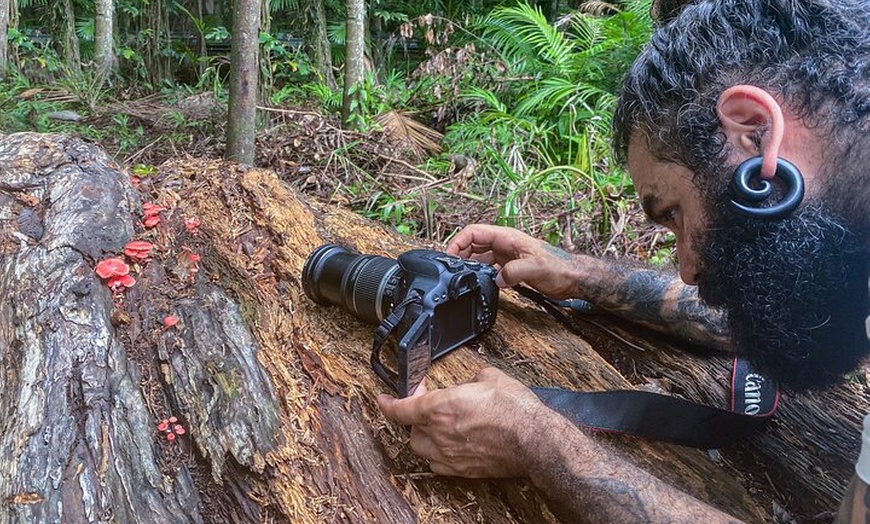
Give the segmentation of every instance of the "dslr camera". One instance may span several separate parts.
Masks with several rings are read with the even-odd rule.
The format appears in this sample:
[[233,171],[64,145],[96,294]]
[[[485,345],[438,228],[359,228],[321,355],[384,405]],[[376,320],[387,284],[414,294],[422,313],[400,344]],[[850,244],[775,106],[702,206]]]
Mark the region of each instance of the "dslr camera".
[[[499,290],[495,283],[496,270],[491,266],[472,260],[465,260],[437,251],[419,249],[407,251],[395,259],[374,255],[357,254],[337,244],[326,244],[318,248],[309,255],[302,272],[302,283],[305,294],[316,303],[323,305],[338,304],[364,320],[378,325],[374,337],[371,362],[374,371],[402,397],[410,395],[425,377],[431,361],[449,352],[484,332],[495,323]],[[393,332],[398,340],[395,370],[390,370],[381,360],[381,348]]]

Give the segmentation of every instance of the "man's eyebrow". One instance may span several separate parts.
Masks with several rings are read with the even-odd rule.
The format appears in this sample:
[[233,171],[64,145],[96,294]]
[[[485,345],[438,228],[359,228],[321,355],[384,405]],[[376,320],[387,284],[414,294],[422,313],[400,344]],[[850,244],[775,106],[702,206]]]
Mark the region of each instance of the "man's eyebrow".
[[655,195],[647,195],[642,198],[641,202],[641,206],[644,212],[649,219],[655,220],[655,211],[658,207],[660,199]]

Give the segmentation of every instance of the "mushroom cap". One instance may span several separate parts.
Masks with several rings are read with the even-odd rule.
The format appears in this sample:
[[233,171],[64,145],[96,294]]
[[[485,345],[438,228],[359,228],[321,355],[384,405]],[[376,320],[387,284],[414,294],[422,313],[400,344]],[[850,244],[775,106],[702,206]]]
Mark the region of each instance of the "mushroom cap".
[[166,210],[166,208],[152,203],[151,202],[147,202],[143,204],[143,212],[146,217],[154,216],[161,212]]
[[125,245],[124,250],[124,254],[130,257],[141,261],[147,259],[147,258],[154,246],[151,243],[143,241],[132,241]]
[[122,286],[128,288],[134,286],[136,281],[131,275],[127,274],[126,275],[116,276],[113,277],[108,280],[107,284],[110,288],[114,288]]
[[113,277],[118,277],[130,274],[129,273],[129,266],[121,259],[117,257],[112,257],[101,261],[96,265],[95,270],[96,272],[101,278],[106,279]]
[[154,246],[150,243],[146,241],[132,241],[127,243],[124,248],[125,252],[128,250],[139,252],[143,251],[148,253]]

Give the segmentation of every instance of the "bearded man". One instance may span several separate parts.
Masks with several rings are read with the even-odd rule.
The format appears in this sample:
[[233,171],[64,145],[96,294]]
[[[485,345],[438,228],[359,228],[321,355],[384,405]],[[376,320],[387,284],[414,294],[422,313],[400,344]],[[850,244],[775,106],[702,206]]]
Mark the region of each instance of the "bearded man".
[[[448,252],[496,264],[501,288],[525,283],[553,298],[579,297],[637,322],[744,356],[784,386],[795,389],[831,384],[858,365],[868,349],[868,273],[870,189],[864,177],[870,158],[870,7],[866,0],[702,0],[685,7],[660,26],[627,75],[613,123],[616,153],[626,163],[646,214],[675,233],[680,277],[629,267],[583,255],[570,255],[512,229],[475,225],[462,230],[448,245]],[[470,477],[526,476],[551,497],[556,512],[571,522],[715,523],[735,520],[671,487],[616,456],[538,400],[525,386],[494,369],[485,369],[468,383],[429,392],[423,385],[408,399],[380,395],[378,402],[388,418],[412,427],[411,448],[429,462],[434,473]],[[740,211],[732,174],[749,159],[757,181],[770,183],[771,194],[761,199],[759,209],[775,207],[789,189],[780,183],[780,172],[793,165],[805,184],[805,198],[795,210],[760,219]],[[870,416],[854,479],[839,512],[838,522],[870,522]]]

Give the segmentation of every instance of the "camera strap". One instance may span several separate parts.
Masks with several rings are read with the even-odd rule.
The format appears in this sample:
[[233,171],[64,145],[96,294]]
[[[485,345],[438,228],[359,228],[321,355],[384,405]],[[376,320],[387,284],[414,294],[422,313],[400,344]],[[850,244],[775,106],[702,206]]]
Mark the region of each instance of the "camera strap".
[[[741,440],[761,430],[770,420],[778,406],[779,392],[774,383],[752,369],[746,360],[734,358],[731,383],[732,389],[730,410],[717,408],[672,396],[637,390],[586,392],[571,391],[557,388],[532,388],[533,392],[549,407],[581,427],[608,432],[631,434],[645,438],[705,449],[719,448]],[[517,285],[515,290],[544,308],[571,331],[582,335],[582,329],[550,300],[537,292]]]

